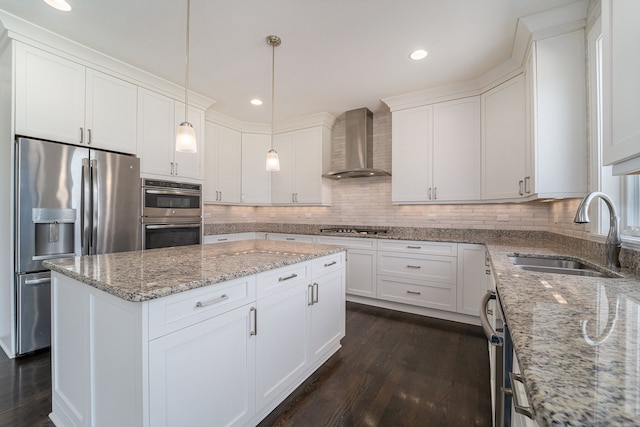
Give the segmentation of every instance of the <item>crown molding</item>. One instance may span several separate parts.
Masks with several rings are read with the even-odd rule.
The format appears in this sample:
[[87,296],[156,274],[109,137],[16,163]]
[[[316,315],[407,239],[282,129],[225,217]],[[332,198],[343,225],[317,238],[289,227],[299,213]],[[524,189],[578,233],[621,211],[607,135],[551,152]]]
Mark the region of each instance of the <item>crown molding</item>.
[[323,126],[331,130],[332,130],[337,119],[330,114],[325,112],[308,115],[275,123],[273,131],[274,133],[280,133],[317,126]]
[[[0,9],[0,24],[4,29],[3,36],[12,40],[33,46],[74,62],[107,74],[130,82],[139,86],[165,95],[180,101],[184,101],[184,87],[176,84],[114,58],[108,56],[100,52],[26,21]],[[204,110],[215,104],[214,100],[189,90],[189,100],[191,105]]]

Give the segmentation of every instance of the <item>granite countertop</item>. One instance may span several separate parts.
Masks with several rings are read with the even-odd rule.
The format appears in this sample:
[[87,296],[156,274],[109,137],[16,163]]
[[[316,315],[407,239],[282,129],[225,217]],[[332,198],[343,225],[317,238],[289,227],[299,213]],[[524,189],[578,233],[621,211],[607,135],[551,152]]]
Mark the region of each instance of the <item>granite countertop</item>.
[[45,261],[45,267],[126,300],[137,302],[153,299],[196,288],[222,282],[297,263],[346,250],[342,246],[261,240],[247,240],[249,241],[228,242],[211,245],[188,246],[59,259]]
[[497,290],[511,334],[516,354],[537,422],[542,426],[640,426],[640,278],[635,270],[620,270],[621,278],[602,278],[531,272],[516,269],[508,259],[508,254],[538,254],[546,256],[563,255],[584,259],[583,255],[572,253],[572,249],[546,242],[532,242],[522,245],[488,244]]

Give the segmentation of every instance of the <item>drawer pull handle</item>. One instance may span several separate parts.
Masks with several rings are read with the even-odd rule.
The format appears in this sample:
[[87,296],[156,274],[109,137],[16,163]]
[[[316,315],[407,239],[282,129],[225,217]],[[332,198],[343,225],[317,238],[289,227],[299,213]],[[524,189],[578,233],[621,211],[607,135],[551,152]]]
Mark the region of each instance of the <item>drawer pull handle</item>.
[[286,240],[291,241],[295,241],[296,239],[292,237],[287,237]]
[[223,294],[223,295],[217,298],[202,302],[200,301],[195,304],[196,308],[200,308],[220,303],[230,298],[225,294]]
[[324,267],[329,267],[334,265],[338,263],[335,261],[333,261],[329,263],[326,263],[325,262]]
[[420,269],[421,267],[422,266],[414,265],[408,265],[405,267],[415,269]]
[[421,292],[407,290],[406,292],[407,294],[416,295],[421,295]]
[[410,249],[421,249],[421,246],[414,246],[408,245],[407,248]]
[[250,310],[250,316],[252,312],[253,313],[253,317],[252,328],[250,331],[250,335],[253,336],[257,335],[257,310],[255,307],[251,307]]
[[277,280],[280,282],[292,279],[297,277],[298,275],[294,273],[290,275],[285,277],[281,277]]
[[229,239],[225,238],[221,238],[217,239],[219,242],[227,241]]

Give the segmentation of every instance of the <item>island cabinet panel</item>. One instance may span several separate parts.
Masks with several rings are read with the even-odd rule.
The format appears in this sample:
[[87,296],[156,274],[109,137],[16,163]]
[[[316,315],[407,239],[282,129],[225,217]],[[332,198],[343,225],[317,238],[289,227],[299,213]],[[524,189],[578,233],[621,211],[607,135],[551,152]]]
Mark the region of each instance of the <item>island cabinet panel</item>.
[[340,268],[319,277],[314,277],[314,281],[309,289],[311,293],[309,300],[311,303],[310,307],[309,326],[310,353],[309,357],[313,360],[317,360],[337,346],[345,333],[345,317],[340,314],[344,311],[345,288],[345,268]]
[[255,379],[255,338],[251,333],[252,306],[247,305],[150,342],[149,347],[149,416],[151,426],[196,426],[213,425],[220,426],[243,425],[252,417],[255,410],[255,399],[253,391],[253,383]]
[[290,286],[285,290],[258,301],[257,308],[257,327],[256,360],[257,364],[256,389],[257,409],[261,410],[267,407],[273,407],[295,388],[299,379],[307,366],[308,359],[307,342],[306,338],[308,318],[307,307],[307,284],[299,282]]

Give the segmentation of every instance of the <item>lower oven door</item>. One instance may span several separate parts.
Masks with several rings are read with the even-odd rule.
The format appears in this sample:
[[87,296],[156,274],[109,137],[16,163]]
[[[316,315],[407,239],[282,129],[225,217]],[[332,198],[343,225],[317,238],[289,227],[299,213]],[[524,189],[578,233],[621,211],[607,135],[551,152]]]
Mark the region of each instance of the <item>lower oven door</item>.
[[150,249],[190,245],[196,245],[201,244],[202,234],[202,222],[147,222],[142,224],[143,244],[143,249]]

